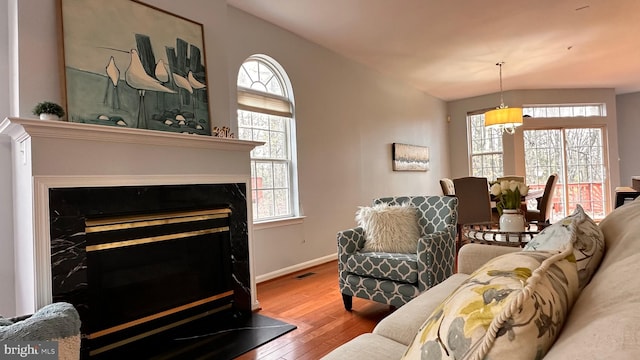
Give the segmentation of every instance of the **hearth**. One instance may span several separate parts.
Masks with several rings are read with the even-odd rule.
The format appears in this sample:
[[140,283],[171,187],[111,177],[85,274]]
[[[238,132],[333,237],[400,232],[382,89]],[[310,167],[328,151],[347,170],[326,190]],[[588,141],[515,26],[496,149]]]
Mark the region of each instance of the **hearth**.
[[242,316],[251,313],[250,278],[248,252],[246,189],[244,183],[221,184],[131,186],[57,188],[49,189],[52,281],[53,300],[72,302],[80,313],[82,322],[83,352],[87,357],[99,355],[121,347],[134,346],[138,341],[178,327],[183,327],[217,312],[229,312]]

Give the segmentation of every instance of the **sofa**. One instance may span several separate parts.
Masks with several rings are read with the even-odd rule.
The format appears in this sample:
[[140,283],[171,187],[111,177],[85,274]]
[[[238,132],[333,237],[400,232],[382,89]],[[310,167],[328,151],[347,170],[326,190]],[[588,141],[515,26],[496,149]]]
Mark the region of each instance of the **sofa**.
[[[640,359],[640,197],[634,201],[615,209],[596,226],[601,232],[604,241],[604,252],[586,283],[572,289],[576,298],[566,304],[567,312],[561,320],[555,334],[536,334],[540,338],[551,338],[549,346],[532,358],[559,360],[582,359]],[[461,248],[458,255],[457,272],[443,282],[431,288],[395,311],[379,322],[372,332],[363,334],[342,345],[326,355],[323,359],[385,359],[420,358],[419,352],[413,351],[420,334],[434,317],[432,313],[451,301],[452,295],[460,290],[481,268],[495,259],[524,251],[518,248],[479,244],[467,244]],[[513,359],[526,358],[518,346],[498,355],[478,357],[486,359]],[[452,353],[435,358],[467,359]],[[565,256],[563,260],[576,262],[576,257]],[[503,339],[512,335],[504,334]],[[570,297],[565,293],[564,300]]]

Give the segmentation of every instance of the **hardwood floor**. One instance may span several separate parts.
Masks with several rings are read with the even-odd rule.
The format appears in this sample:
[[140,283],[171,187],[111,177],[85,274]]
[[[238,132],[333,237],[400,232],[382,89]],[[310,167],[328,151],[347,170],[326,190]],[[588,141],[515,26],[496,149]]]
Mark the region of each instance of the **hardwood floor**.
[[334,261],[262,283],[257,285],[257,294],[261,307],[260,314],[275,318],[296,325],[297,329],[237,358],[242,360],[255,359],[264,359],[309,360],[318,359],[340,345],[363,333],[370,332],[380,320],[392,312],[391,306],[357,298],[353,298],[353,311],[349,312],[344,309],[341,296],[338,289],[337,261]]

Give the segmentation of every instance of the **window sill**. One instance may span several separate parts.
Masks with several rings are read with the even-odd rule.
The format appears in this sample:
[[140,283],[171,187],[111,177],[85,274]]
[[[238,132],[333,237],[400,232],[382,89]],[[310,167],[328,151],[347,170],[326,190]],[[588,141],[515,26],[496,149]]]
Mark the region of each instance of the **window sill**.
[[293,217],[281,219],[277,219],[259,222],[255,222],[253,225],[253,230],[260,230],[278,227],[285,226],[294,225],[303,223],[306,216],[296,216],[298,217]]

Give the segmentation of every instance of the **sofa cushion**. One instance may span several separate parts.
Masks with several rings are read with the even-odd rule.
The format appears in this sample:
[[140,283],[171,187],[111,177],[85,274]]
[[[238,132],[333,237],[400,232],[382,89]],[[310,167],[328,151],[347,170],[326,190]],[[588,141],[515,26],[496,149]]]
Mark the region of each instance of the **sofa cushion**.
[[386,203],[382,203],[367,207],[360,207],[356,213],[356,221],[358,225],[364,229],[365,242],[363,251],[368,252],[380,252],[413,253],[417,253],[417,242],[420,235],[417,212],[416,208],[409,204],[397,205],[390,205]]
[[472,275],[442,303],[432,313],[422,326],[405,354],[405,359],[458,359],[465,358],[484,359],[526,359],[541,358],[547,351],[560,331],[571,306],[578,294],[578,277],[572,248],[569,246],[561,251],[521,251],[500,256],[490,261]]
[[322,358],[322,360],[335,360],[356,359],[379,360],[399,359],[406,349],[405,345],[396,342],[379,335],[369,333],[365,333],[356,337],[348,342],[335,349],[331,352]]
[[378,323],[372,332],[408,346],[412,341],[421,326],[433,310],[463,282],[470,276],[466,274],[454,274],[443,282],[429,289],[428,291],[421,294],[406,304],[394,311],[393,316],[387,316]]
[[346,264],[346,270],[350,272],[358,275],[409,283],[417,283],[418,279],[417,260],[417,254],[388,253],[382,252],[358,252],[348,256]]
[[574,249],[580,282],[581,290],[588,283],[597,269],[603,256],[605,249],[604,235],[599,227],[584,211],[582,207],[578,203],[575,210],[572,214],[544,229],[531,241],[522,249],[526,251],[545,250],[559,250],[571,243]]

